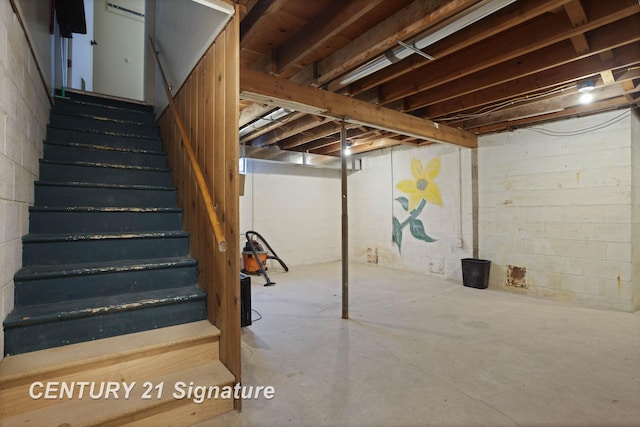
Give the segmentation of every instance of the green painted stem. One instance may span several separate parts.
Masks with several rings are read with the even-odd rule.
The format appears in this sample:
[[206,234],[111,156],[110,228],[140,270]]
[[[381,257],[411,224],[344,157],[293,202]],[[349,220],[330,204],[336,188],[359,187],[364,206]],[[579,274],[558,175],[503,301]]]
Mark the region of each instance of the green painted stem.
[[401,230],[420,214],[422,210],[426,204],[426,200],[422,199],[418,207],[413,210],[410,215],[405,221],[401,223]]

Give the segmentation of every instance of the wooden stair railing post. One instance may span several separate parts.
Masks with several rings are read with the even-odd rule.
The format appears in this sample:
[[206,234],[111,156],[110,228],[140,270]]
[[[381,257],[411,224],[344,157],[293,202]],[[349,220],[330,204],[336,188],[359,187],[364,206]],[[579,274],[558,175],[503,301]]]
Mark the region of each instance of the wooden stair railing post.
[[184,147],[194,172],[199,192],[203,199],[209,221],[212,227],[218,246],[219,252],[225,252],[227,248],[226,239],[219,219],[215,210],[213,202],[203,174],[196,157],[179,112],[177,108],[167,79],[160,61],[152,38],[150,36],[148,40],[161,74],[169,104],[174,116],[181,138]]

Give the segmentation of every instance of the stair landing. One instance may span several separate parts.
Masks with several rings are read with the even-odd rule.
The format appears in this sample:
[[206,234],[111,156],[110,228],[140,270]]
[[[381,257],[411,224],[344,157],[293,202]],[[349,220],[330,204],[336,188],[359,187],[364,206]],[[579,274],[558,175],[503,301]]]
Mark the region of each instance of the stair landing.
[[0,426],[40,426],[49,425],[62,426],[159,425],[188,426],[233,410],[233,399],[214,398],[194,399],[183,397],[189,390],[189,386],[216,387],[232,386],[235,378],[218,359],[219,350],[218,346],[219,330],[207,320],[103,339],[6,357],[0,364]]

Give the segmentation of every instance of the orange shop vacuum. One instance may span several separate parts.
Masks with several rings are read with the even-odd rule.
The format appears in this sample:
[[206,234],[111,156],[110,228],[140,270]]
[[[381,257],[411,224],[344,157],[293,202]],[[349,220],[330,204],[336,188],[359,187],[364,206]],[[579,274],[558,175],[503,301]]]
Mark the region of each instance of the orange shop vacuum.
[[261,275],[265,278],[266,282],[264,286],[268,286],[275,285],[275,282],[271,281],[266,271],[267,269],[266,260],[273,259],[278,261],[285,271],[289,271],[287,265],[281,260],[262,236],[258,233],[254,231],[247,231],[245,234],[247,241],[242,253],[244,267],[241,273],[256,275]]

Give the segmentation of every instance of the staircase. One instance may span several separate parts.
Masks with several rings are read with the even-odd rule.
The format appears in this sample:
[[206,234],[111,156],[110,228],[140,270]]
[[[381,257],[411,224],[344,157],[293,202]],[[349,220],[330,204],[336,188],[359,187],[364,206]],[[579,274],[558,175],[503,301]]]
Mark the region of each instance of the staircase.
[[[44,157],[40,162],[40,178],[35,184],[35,204],[30,209],[29,233],[23,237],[23,267],[15,276],[15,308],[4,321],[6,357],[0,366],[0,425],[5,425],[2,420],[9,416],[37,420],[36,412],[50,426],[51,401],[33,401],[21,386],[53,378],[63,381],[126,381],[130,378],[146,381],[204,381],[208,385],[233,383],[233,377],[217,359],[219,331],[207,321],[206,293],[197,285],[197,262],[189,256],[189,235],[180,228],[182,218],[153,112],[150,106],[70,92],[71,100],[56,99],[44,147]],[[92,425],[127,417],[131,420],[163,412],[156,408],[165,404],[172,408],[183,407],[170,399],[159,403],[140,407],[131,402],[116,413],[103,417],[90,410],[82,423],[66,419],[69,425]],[[232,401],[223,403],[214,411],[200,411],[208,417],[218,410],[225,412],[233,408]],[[52,412],[78,413],[77,402],[70,401],[67,409],[57,408]],[[185,339],[200,349],[195,352]],[[178,377],[162,379],[168,373]]]

